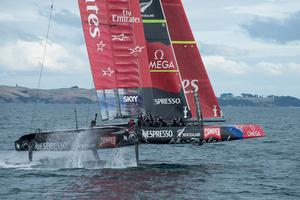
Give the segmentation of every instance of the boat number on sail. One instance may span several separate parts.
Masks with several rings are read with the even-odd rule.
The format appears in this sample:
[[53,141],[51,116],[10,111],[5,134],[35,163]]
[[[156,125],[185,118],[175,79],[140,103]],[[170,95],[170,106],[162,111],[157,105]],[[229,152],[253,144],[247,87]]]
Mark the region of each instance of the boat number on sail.
[[174,64],[173,64],[172,60],[165,60],[165,54],[163,50],[156,50],[154,56],[154,61],[152,60],[149,65],[150,70],[174,70],[175,68]]
[[153,138],[172,138],[173,136],[174,135],[172,130],[160,130],[146,131],[142,129],[142,137],[146,139]]
[[191,93],[198,92],[199,88],[198,84],[198,80],[183,80],[182,83],[183,88],[186,94],[187,93]]
[[112,16],[112,20],[113,22],[126,23],[140,23],[141,21],[142,20],[138,17],[136,17],[132,16],[132,12],[129,10],[123,10],[122,15],[118,15],[114,14]]

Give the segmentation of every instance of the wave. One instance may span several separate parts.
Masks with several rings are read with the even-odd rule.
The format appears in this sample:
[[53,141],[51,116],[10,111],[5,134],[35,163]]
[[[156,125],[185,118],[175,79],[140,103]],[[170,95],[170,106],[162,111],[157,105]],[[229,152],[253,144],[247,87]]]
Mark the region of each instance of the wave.
[[101,160],[96,160],[93,155],[92,151],[66,151],[62,152],[46,151],[33,152],[33,161],[29,163],[28,156],[28,152],[14,151],[0,151],[0,169],[8,169],[31,170],[51,170],[74,169],[99,169],[108,168],[119,169],[132,167],[136,167],[137,165],[134,154],[134,148],[125,147],[124,148],[112,149],[98,150],[97,152]]

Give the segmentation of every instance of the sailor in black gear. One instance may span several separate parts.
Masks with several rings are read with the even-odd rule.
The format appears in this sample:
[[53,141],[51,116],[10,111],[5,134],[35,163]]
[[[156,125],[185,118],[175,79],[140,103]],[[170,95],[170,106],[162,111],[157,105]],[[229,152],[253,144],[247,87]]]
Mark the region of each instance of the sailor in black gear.
[[175,117],[171,119],[172,125],[173,127],[177,127],[178,125],[176,118]]

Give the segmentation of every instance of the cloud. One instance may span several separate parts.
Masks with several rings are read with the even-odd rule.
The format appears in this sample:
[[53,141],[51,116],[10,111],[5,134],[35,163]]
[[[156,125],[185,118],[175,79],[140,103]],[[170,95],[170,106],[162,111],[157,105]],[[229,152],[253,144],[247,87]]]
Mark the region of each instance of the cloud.
[[201,53],[205,55],[215,55],[232,56],[244,56],[249,54],[249,52],[247,50],[231,46],[214,44],[200,43],[199,46],[201,50]]
[[228,75],[237,77],[245,75],[245,76],[250,75],[258,75],[266,77],[276,77],[280,76],[287,77],[300,77],[300,64],[291,62],[287,63],[260,62],[251,64],[246,62],[235,61],[222,56],[214,55],[216,56],[203,56],[203,60],[208,71],[213,71],[214,73],[218,73],[224,75]]
[[203,60],[208,69],[221,72],[222,73],[224,72],[228,74],[237,75],[242,75],[246,73],[249,71],[249,67],[246,63],[242,62],[238,62],[231,60],[229,60],[222,56],[203,56]]
[[61,10],[53,15],[53,19],[56,23],[66,25],[66,26],[81,27],[80,19],[78,15],[76,15],[68,10],[64,9]]
[[257,66],[259,70],[267,73],[268,74],[275,76],[287,75],[289,74],[300,75],[300,64],[294,63],[284,63],[286,64],[278,63],[277,64],[273,63],[261,62],[257,64]]
[[12,14],[4,13],[0,13],[0,22],[3,21],[15,21],[16,19]]
[[[0,57],[1,63],[0,70],[8,72],[29,73],[34,71],[38,71],[41,67],[42,55],[44,47],[44,43],[40,41],[29,41],[17,40],[17,41],[8,43],[4,45],[0,46]],[[69,74],[80,73],[88,69],[88,63],[84,57],[84,47],[66,47],[56,43],[49,41],[47,48],[45,64],[44,65],[45,69],[52,73],[65,74]]]
[[273,18],[280,19],[288,18],[290,13],[296,12],[300,9],[299,2],[298,0],[265,0],[253,1],[255,0],[248,1],[243,0],[239,3],[233,4],[232,3],[224,7],[225,10],[230,12],[231,13],[241,16],[239,17],[248,15],[249,16],[256,16]]
[[202,56],[213,87],[217,94],[221,94],[225,91],[230,91],[237,95],[244,92],[247,92],[264,95],[272,94],[279,95],[290,95],[300,97],[298,83],[300,79],[300,63],[294,62],[283,63],[274,61],[248,62],[241,62],[222,56],[217,55],[213,56]]
[[298,11],[287,18],[283,20],[273,19],[275,18],[256,18],[253,20],[248,24],[245,24],[241,26],[249,33],[249,35],[255,38],[259,38],[264,40],[267,41],[272,41],[282,43],[286,43],[291,42],[300,41],[300,11]]
[[[0,40],[0,44],[3,45],[9,41],[13,42],[17,40],[32,41],[39,41],[41,37],[45,37],[47,29],[50,12],[50,6],[49,1],[45,1],[38,3],[33,0],[28,0],[28,2],[19,1],[18,3],[13,4],[8,1],[1,2],[0,13],[0,31],[1,35]],[[77,2],[70,3],[69,1],[57,1],[54,7],[49,36],[50,39],[56,43],[64,43],[82,45],[84,43],[81,23],[77,6]]]

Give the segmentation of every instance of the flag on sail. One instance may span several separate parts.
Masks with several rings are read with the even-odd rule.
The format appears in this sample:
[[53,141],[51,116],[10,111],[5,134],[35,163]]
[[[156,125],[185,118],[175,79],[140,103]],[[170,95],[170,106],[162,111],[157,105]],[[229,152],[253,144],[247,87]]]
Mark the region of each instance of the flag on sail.
[[218,102],[212,87],[199,52],[198,48],[191,29],[182,4],[181,0],[161,0],[169,29],[171,38],[182,80],[182,84],[187,98],[189,108],[191,111],[194,118],[196,117],[196,109],[193,92],[198,92],[200,99],[201,109],[204,120],[217,120],[223,121],[222,113]]
[[102,119],[108,119],[118,117],[136,115],[143,110],[144,105],[143,92],[141,88],[151,88],[152,84],[150,74],[148,70],[148,60],[141,15],[138,2],[134,0],[78,0],[85,39],[95,87],[97,93]]

